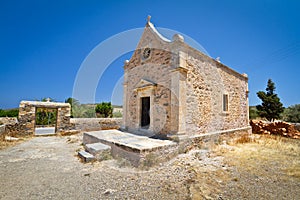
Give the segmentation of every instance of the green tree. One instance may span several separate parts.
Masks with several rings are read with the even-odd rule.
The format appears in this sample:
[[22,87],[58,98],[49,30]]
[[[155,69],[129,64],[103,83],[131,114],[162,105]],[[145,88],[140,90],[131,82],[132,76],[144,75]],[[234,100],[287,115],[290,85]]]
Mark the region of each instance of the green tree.
[[269,121],[273,121],[275,119],[279,119],[280,117],[280,115],[284,110],[283,104],[280,102],[280,98],[278,97],[276,93],[274,93],[276,88],[274,82],[273,83],[271,79],[268,80],[266,91],[268,92],[261,91],[257,92],[257,96],[261,99],[262,103],[261,105],[256,106],[258,113],[259,116],[263,118],[265,118]]
[[81,106],[80,105],[80,103],[77,99],[69,97],[69,98],[65,100],[65,103],[69,103],[71,107],[71,117],[74,117],[74,109],[77,109],[75,107]]
[[251,119],[255,119],[259,117],[256,107],[257,106],[249,106],[249,118]]
[[97,107],[96,105],[95,110],[98,116],[107,118],[108,117],[112,117],[113,108],[111,104],[111,102],[103,102],[99,104],[97,104]]
[[80,104],[80,103],[77,99],[69,97],[69,98],[65,100],[65,103],[68,103],[72,106],[79,106]]
[[291,106],[285,109],[284,113],[283,114],[283,119],[286,121],[296,123],[300,123],[300,104],[296,104],[296,105]]

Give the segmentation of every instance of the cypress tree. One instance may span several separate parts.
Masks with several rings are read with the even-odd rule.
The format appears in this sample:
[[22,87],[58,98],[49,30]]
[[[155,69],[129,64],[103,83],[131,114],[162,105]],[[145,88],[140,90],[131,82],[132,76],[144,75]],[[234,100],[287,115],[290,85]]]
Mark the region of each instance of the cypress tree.
[[263,118],[265,118],[269,121],[273,121],[275,119],[279,119],[280,117],[280,115],[284,110],[283,104],[280,101],[280,99],[275,92],[276,86],[275,88],[275,84],[270,78],[268,81],[266,91],[268,92],[261,91],[257,92],[257,96],[261,99],[262,103],[261,105],[257,105],[256,107],[258,111],[259,116]]

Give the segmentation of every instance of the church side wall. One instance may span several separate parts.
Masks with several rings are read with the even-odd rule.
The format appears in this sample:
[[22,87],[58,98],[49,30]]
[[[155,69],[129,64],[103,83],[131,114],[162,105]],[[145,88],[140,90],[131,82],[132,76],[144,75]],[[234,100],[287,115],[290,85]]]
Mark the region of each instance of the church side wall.
[[[195,134],[199,134],[225,130],[241,128],[248,126],[248,103],[247,92],[248,88],[247,83],[247,78],[233,72],[229,69],[204,56],[190,53],[187,57],[187,66],[188,70],[187,77],[187,98],[186,103],[187,107],[186,126],[186,134],[190,135]],[[223,111],[223,96],[224,94],[228,95],[228,111]]]

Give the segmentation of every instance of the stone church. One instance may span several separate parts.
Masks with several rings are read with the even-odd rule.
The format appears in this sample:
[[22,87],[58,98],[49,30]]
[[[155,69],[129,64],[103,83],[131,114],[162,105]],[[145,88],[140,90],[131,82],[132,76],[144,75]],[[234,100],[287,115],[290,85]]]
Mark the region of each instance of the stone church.
[[160,134],[184,136],[192,137],[198,135],[215,133],[238,132],[247,132],[250,130],[249,125],[248,102],[248,78],[246,74],[240,74],[219,61],[208,56],[184,42],[184,37],[176,33],[171,40],[170,40],[161,35],[150,21],[149,16],[146,25],[137,47],[129,61],[125,61],[124,68],[123,127],[126,131],[148,136]]

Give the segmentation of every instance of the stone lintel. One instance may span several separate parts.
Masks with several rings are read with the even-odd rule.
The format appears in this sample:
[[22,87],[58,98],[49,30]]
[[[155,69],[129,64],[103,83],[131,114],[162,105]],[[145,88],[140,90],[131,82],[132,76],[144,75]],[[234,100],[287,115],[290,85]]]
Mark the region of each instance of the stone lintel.
[[21,107],[27,106],[40,107],[50,108],[67,107],[71,107],[69,103],[65,103],[53,102],[49,102],[33,101],[21,101],[20,106]]

